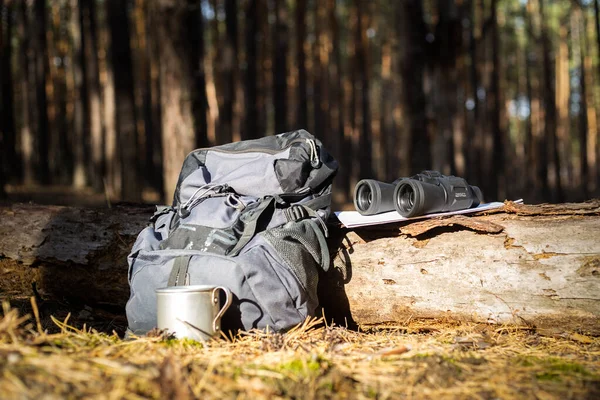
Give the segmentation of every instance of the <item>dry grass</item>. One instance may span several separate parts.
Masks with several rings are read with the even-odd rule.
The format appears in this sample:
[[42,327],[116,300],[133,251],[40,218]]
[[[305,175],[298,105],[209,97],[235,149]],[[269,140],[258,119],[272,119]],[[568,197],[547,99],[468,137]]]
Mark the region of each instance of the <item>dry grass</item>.
[[232,338],[215,340],[204,344],[157,335],[126,340],[85,328],[79,329],[69,326],[69,322],[54,320],[61,332],[46,333],[34,317],[21,316],[5,302],[3,316],[0,320],[0,398],[5,399],[59,399],[66,398],[131,399],[147,398],[158,399],[222,398],[249,399],[293,398],[300,399],[342,398],[353,399],[370,398],[385,399],[389,398],[534,399],[600,398],[600,339],[577,334],[546,337],[533,331],[493,325],[431,321],[412,321],[403,326],[370,327],[358,332],[312,320],[285,334],[258,332],[244,333]]

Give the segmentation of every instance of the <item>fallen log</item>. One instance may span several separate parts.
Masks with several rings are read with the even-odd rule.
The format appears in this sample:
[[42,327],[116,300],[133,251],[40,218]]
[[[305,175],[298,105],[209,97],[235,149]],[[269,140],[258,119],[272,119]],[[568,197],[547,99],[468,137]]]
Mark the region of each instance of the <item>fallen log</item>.
[[[600,334],[600,200],[579,204],[532,206],[507,203],[503,210],[489,215],[466,216],[416,221],[347,230],[339,226],[331,229],[332,269],[321,279],[319,295],[326,315],[339,323],[360,324],[402,323],[411,318],[450,318],[516,324],[545,329],[576,330],[595,335]],[[129,205],[106,209],[97,209],[17,204],[0,208],[0,297],[32,293],[46,299],[64,299],[86,305],[123,307],[128,297],[126,257],[137,234],[146,224],[153,211],[153,207]]]
[[507,203],[502,213],[474,217],[458,216],[392,225],[384,225],[345,232],[335,257],[332,275],[342,282],[351,310],[351,317],[360,324],[376,324],[405,321],[411,318],[449,318],[498,323],[509,323],[545,329],[579,330],[600,335],[600,201],[578,204],[531,206]]
[[124,306],[129,296],[126,258],[138,234],[148,223],[155,207],[128,205],[105,209],[83,208],[25,204],[0,207],[0,295],[37,294],[45,298],[66,299],[90,305],[106,304],[112,306]]

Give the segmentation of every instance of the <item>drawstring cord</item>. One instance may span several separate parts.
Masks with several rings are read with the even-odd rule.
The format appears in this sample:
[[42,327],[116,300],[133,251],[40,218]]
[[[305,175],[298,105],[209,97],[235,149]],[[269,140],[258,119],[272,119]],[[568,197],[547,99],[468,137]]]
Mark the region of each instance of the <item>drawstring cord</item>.
[[187,214],[187,211],[198,203],[210,192],[219,193],[223,191],[229,187],[225,184],[205,184],[196,189],[187,201],[179,206],[178,210],[178,214],[183,217],[183,214]]
[[215,195],[217,194],[226,195],[225,204],[237,210],[241,210],[245,209],[247,205],[241,200],[240,196],[235,193],[221,194],[230,187],[226,184],[206,184],[196,189],[187,201],[179,206],[178,213],[180,217],[184,218],[189,214],[189,210],[203,200],[211,192]]
[[226,197],[225,204],[237,210],[241,210],[245,209],[247,205],[245,204],[237,194],[231,193]]
[[307,138],[306,140],[309,145],[310,149],[310,152],[311,164],[314,168],[318,168],[320,165],[320,160],[317,147],[315,142],[313,139],[309,139]]

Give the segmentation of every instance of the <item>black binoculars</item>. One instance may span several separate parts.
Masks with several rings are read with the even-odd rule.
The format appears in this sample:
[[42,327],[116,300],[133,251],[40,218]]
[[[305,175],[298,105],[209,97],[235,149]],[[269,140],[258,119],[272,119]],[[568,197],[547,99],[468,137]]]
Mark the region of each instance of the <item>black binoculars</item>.
[[403,217],[413,217],[433,213],[454,211],[476,207],[483,202],[483,196],[481,190],[476,186],[471,186],[463,178],[452,176],[446,176],[436,171],[425,171],[409,178],[400,178],[390,184],[370,179],[365,179],[358,182],[354,191],[354,204],[357,211],[363,215],[373,215],[395,210]]

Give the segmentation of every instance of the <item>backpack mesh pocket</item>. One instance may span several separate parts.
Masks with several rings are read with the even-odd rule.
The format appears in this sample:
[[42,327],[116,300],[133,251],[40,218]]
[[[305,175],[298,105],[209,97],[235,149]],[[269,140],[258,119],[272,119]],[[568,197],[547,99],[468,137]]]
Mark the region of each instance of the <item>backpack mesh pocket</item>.
[[327,246],[323,246],[324,238],[322,233],[314,221],[309,219],[296,222],[290,222],[281,227],[268,230],[263,233],[264,240],[268,241],[286,263],[301,284],[303,289],[309,293],[316,293],[318,281],[318,267],[320,266],[326,270],[329,262],[329,257]]

